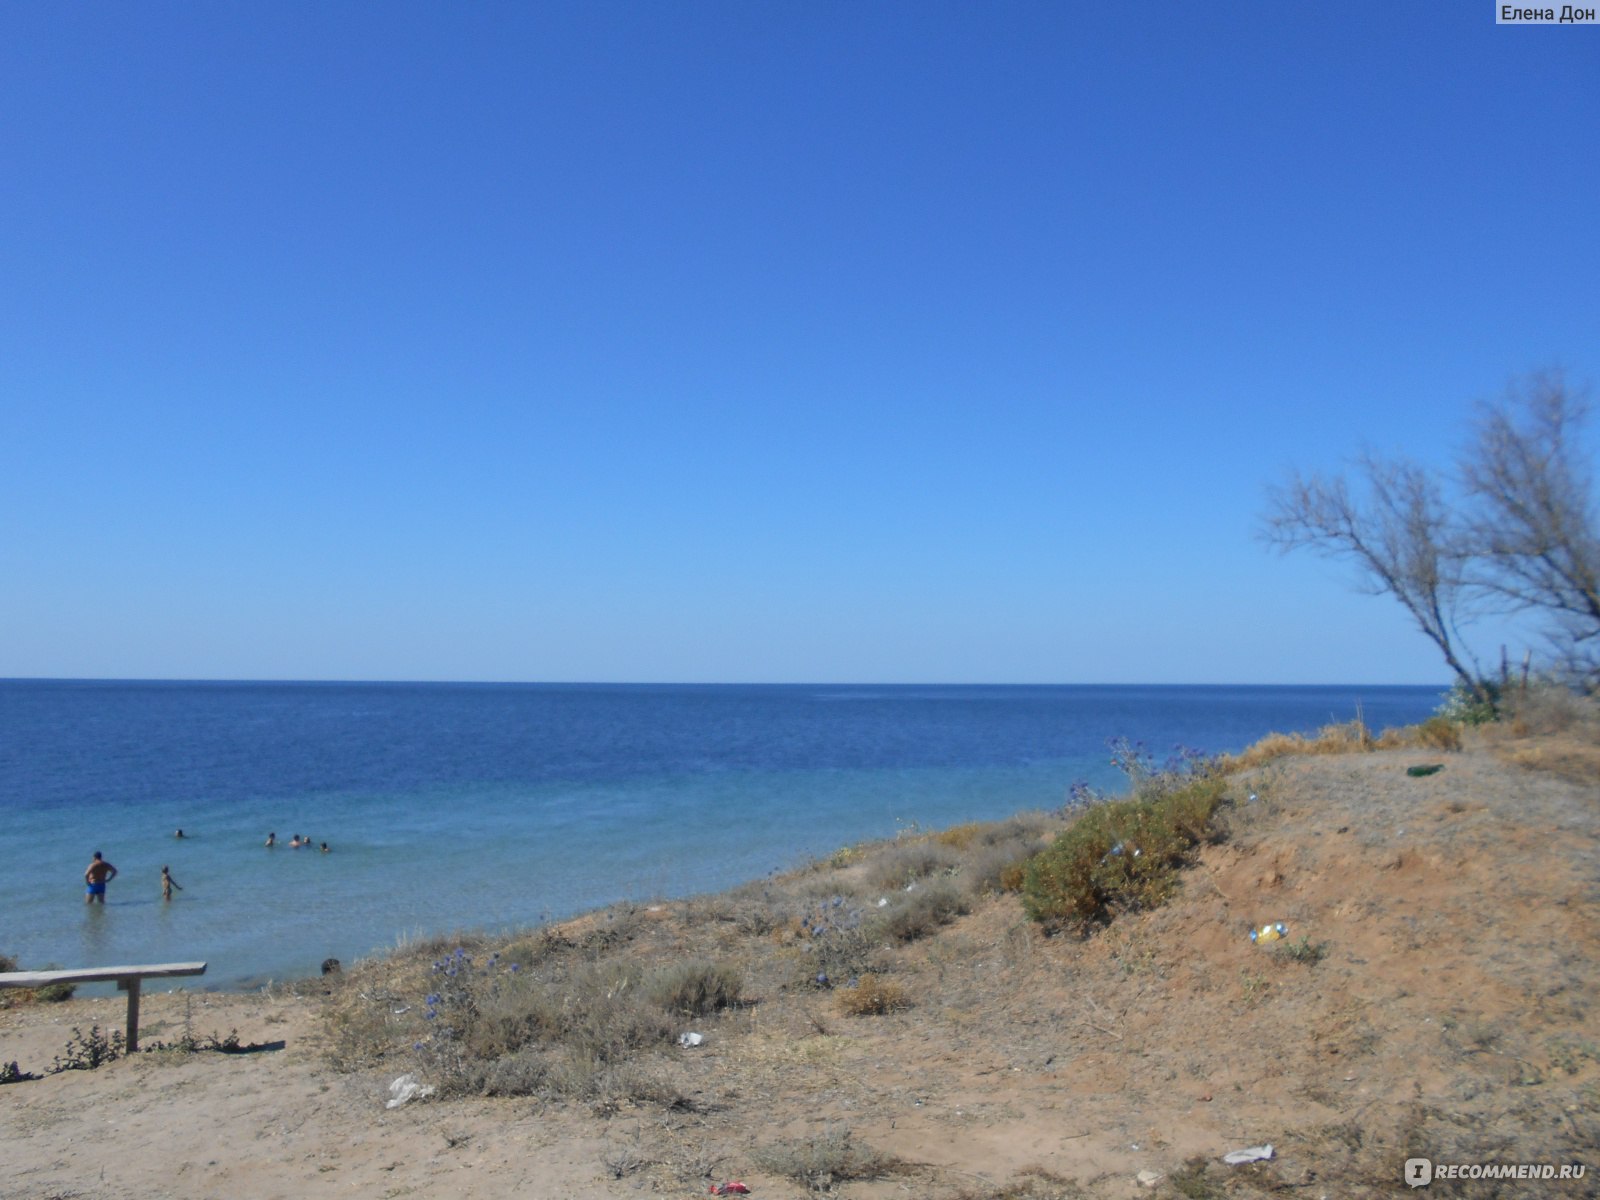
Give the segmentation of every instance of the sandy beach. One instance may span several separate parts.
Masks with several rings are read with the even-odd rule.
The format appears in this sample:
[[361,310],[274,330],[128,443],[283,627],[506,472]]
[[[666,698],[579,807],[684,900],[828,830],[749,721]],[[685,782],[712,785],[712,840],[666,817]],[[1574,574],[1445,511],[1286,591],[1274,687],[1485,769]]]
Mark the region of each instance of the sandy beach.
[[[0,1060],[44,1077],[0,1088],[1,1196],[25,1200],[108,1194],[241,1200],[317,1196],[692,1196],[737,1180],[754,1195],[960,1198],[1288,1195],[1332,1197],[1401,1195],[1404,1160],[1585,1163],[1600,1142],[1600,1046],[1592,1005],[1600,990],[1600,786],[1588,759],[1529,739],[1447,753],[1408,750],[1282,759],[1234,777],[1226,840],[1204,847],[1168,906],[1122,917],[1089,938],[1044,935],[1010,894],[991,895],[925,938],[881,948],[881,965],[908,1005],[879,1015],[850,1015],[833,994],[795,984],[804,949],[781,921],[755,935],[743,914],[756,892],[600,913],[557,930],[565,946],[613,944],[642,957],[736,959],[744,976],[744,1002],[693,1024],[703,1044],[649,1053],[650,1085],[599,1099],[545,1095],[429,1097],[388,1109],[391,1083],[413,1067],[402,1052],[352,1053],[351,1013],[379,1007],[383,1021],[405,1022],[393,967],[377,962],[271,994],[147,993],[141,1034],[145,1043],[235,1033],[250,1053],[147,1052],[91,1070],[47,1071],[77,1030],[121,1027],[121,998],[21,1004],[0,1011]],[[859,886],[871,855],[847,853],[772,886],[766,904]],[[1600,1195],[1600,1162],[1580,1182],[1434,1184],[1435,1195]],[[781,1153],[858,1148],[863,1176],[801,1179],[776,1169]],[[1276,921],[1318,960],[1250,942],[1249,929]],[[1229,1167],[1224,1153],[1271,1143],[1271,1159]],[[1420,779],[1405,769],[1424,761],[1444,768]]]

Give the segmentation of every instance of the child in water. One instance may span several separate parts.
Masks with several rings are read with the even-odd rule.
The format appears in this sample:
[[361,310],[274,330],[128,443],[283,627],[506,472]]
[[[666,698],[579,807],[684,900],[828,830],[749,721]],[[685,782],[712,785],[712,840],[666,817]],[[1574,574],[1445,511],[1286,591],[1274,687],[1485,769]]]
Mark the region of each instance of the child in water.
[[171,902],[173,889],[184,890],[171,878],[169,867],[164,865],[161,870],[161,884],[164,901]]

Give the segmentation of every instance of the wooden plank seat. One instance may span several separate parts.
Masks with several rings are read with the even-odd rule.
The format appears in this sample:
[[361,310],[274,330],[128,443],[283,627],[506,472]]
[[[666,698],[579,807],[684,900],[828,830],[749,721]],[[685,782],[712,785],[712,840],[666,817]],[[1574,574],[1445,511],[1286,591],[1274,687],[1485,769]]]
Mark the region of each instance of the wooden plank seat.
[[129,1053],[137,1051],[139,1006],[141,986],[143,979],[197,976],[205,972],[207,964],[203,962],[130,965],[95,968],[0,972],[0,988],[9,987],[37,988],[53,984],[72,984],[115,981],[119,989],[127,992],[126,1046]]

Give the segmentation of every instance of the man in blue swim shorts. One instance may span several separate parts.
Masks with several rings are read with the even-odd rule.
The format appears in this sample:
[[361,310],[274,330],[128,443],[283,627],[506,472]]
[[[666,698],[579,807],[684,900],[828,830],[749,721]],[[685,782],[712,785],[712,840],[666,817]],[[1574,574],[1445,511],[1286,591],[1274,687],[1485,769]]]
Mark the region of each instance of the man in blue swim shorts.
[[103,859],[102,853],[98,850],[93,853],[93,859],[85,871],[86,891],[85,904],[98,902],[103,905],[105,901],[106,884],[118,874],[117,869],[111,864]]

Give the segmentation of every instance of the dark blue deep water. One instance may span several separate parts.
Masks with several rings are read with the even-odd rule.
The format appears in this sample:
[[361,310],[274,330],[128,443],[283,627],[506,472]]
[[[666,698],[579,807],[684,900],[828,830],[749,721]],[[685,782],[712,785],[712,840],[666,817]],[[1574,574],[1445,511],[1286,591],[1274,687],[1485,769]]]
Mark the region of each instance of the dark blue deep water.
[[[1376,728],[1419,721],[1437,705],[1441,689],[1425,687],[1093,686],[684,686],[285,684],[0,681],[0,816],[7,855],[0,873],[0,950],[30,966],[208,959],[208,985],[232,987],[313,973],[326,956],[349,961],[417,933],[524,926],[615,901],[705,892],[761,876],[863,839],[1058,806],[1076,779],[1117,790],[1105,743],[1116,735],[1143,741],[1159,760],[1176,746],[1236,751],[1270,731],[1308,730],[1357,715]],[[96,848],[120,869],[104,909],[82,904],[82,870]],[[183,889],[169,906],[159,896],[163,863]],[[286,846],[296,832],[333,847],[328,855]]]

